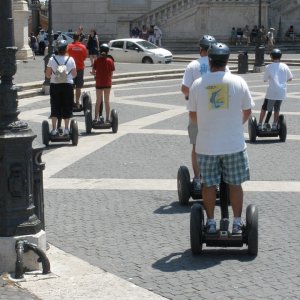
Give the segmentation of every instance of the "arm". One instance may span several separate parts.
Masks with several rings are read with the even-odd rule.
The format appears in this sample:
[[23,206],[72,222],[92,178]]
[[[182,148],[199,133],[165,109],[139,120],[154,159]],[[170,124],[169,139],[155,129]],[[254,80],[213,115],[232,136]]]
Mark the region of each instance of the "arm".
[[193,123],[197,124],[197,113],[192,111],[190,111],[189,114],[190,118],[192,122]]
[[250,109],[244,110],[242,110],[243,120],[243,124],[248,120],[252,112],[251,107]]
[[47,67],[45,73],[46,78],[50,79],[51,77],[52,72],[52,68],[51,67]]
[[77,71],[76,68],[74,68],[71,70],[71,74],[74,79],[77,75]]
[[184,95],[186,100],[188,100],[189,94],[189,88],[187,86],[183,85],[181,87],[181,91]]

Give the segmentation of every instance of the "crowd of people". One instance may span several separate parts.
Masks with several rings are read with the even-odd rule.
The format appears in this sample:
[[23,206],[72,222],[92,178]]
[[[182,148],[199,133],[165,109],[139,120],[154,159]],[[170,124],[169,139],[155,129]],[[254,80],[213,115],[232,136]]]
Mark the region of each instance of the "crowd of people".
[[140,29],[136,26],[131,30],[130,35],[131,38],[140,38],[148,41],[160,47],[162,46],[162,30],[156,25],[150,25],[149,29],[145,24],[144,26],[143,24],[142,29]]

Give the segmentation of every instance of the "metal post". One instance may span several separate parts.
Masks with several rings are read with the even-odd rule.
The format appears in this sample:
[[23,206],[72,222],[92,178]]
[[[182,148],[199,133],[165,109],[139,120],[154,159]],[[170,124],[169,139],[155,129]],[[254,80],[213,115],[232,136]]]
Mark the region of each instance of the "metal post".
[[258,0],[258,5],[259,3],[258,10],[258,33],[256,45],[255,50],[255,59],[254,72],[261,72],[261,67],[264,66],[264,54],[265,48],[262,42],[262,34],[261,25],[262,27],[261,17],[262,11],[261,13],[262,0]]
[[[50,0],[48,0],[48,9],[48,52],[46,56],[44,58],[44,68],[46,71],[47,65],[48,63],[50,58],[53,54],[53,39],[52,12],[52,1]],[[49,79],[45,77],[43,84],[43,88],[44,94],[48,95],[49,94],[50,84],[50,79]]]
[[2,30],[2,36],[0,40],[0,146],[0,237],[7,237],[19,235],[35,234],[41,230],[41,223],[34,213],[33,191],[32,142],[36,136],[29,127],[27,123],[19,120],[18,116],[20,112],[18,111],[17,90],[12,81],[17,69],[16,64],[16,56],[17,48],[15,47],[13,22],[12,13],[12,0],[1,0],[0,21],[0,27]]

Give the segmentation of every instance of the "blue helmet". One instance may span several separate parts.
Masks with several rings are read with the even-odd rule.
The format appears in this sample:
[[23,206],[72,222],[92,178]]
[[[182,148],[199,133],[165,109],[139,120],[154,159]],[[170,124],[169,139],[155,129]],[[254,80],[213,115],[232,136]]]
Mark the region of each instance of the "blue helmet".
[[67,41],[62,39],[62,40],[59,41],[57,45],[58,51],[64,51],[67,47],[68,44]]
[[200,40],[199,44],[201,48],[205,49],[203,50],[208,50],[210,46],[214,43],[216,43],[216,39],[213,36],[209,35],[204,35]]

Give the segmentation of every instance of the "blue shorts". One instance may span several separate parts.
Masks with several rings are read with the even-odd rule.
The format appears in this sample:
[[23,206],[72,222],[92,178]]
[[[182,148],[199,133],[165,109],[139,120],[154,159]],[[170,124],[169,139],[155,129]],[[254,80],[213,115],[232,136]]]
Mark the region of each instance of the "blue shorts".
[[200,168],[201,176],[202,183],[207,186],[211,186],[219,184],[221,180],[221,174],[222,174],[224,182],[234,185],[239,185],[245,181],[250,179],[249,165],[247,152],[245,148],[243,151],[231,154],[219,155],[207,155],[197,154],[197,161]]

